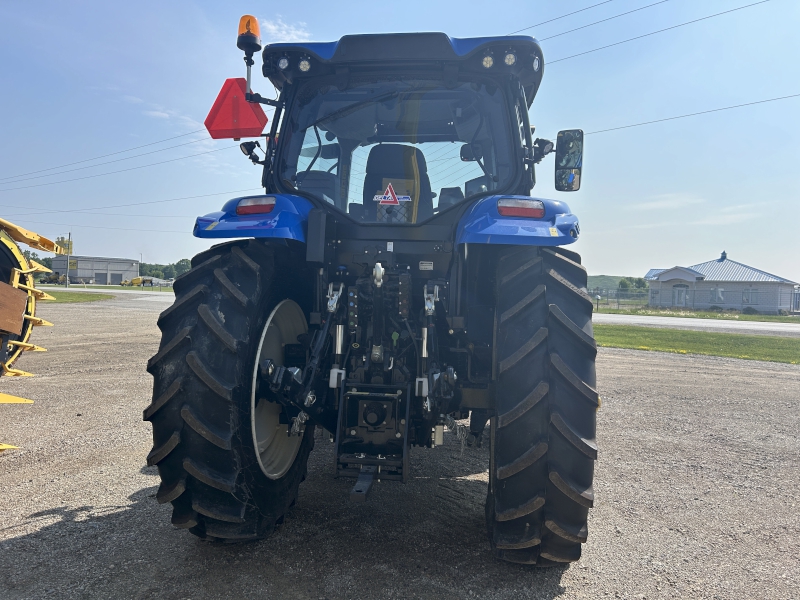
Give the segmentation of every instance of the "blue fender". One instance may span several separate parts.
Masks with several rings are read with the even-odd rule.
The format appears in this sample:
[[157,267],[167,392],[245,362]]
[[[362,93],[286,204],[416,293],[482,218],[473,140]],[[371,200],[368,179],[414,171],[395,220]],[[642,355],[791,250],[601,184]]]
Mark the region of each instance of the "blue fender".
[[571,213],[566,203],[554,200],[535,198],[544,204],[546,214],[540,219],[501,216],[497,209],[497,201],[502,198],[532,199],[525,196],[504,196],[487,197],[475,203],[462,217],[457,228],[456,243],[483,244],[531,245],[540,246],[558,246],[575,243],[580,231],[577,217]]
[[256,215],[236,215],[236,207],[242,198],[260,197],[264,196],[250,196],[235,198],[226,202],[221,211],[211,213],[197,218],[193,231],[194,236],[200,238],[275,238],[296,240],[305,243],[306,238],[308,215],[313,206],[311,202],[299,196],[284,194],[270,194],[276,200],[274,209],[271,213]]

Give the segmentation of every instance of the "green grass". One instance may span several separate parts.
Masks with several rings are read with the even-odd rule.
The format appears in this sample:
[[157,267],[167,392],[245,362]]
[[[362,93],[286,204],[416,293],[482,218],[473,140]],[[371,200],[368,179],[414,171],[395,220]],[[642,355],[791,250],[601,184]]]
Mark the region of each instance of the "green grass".
[[695,354],[795,364],[800,364],[800,338],[746,335],[649,328],[624,325],[608,325],[594,324],[594,333],[599,346],[687,354]]
[[607,308],[601,304],[599,310],[594,312],[613,314],[621,314],[645,316],[652,316],[675,317],[726,320],[773,322],[800,323],[800,317],[796,316],[762,315],[748,315],[736,312],[718,312],[673,308],[668,309],[647,307],[625,309]]
[[115,297],[111,294],[79,292],[57,291],[47,290],[50,295],[54,296],[55,300],[47,300],[43,302],[50,304],[57,303],[78,303],[110,300]]
[[[81,289],[114,290],[129,290],[163,292],[172,292],[173,288],[172,287],[146,286],[142,287],[138,286],[133,287],[127,286],[128,287],[107,285],[91,285],[71,284],[70,288]],[[45,286],[56,287],[54,284],[36,284],[40,286]],[[63,285],[57,287],[64,289]]]

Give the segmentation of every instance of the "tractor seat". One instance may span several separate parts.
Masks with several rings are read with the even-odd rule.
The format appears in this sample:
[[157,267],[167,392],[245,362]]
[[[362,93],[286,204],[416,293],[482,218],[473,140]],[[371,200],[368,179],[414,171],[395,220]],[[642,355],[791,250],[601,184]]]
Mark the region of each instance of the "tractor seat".
[[[433,215],[433,196],[424,155],[419,149],[409,145],[393,144],[379,144],[371,149],[367,161],[363,194],[364,220],[368,222],[421,222]],[[388,186],[391,182],[397,196],[411,196],[411,202],[401,202],[399,206],[393,207],[380,204],[373,199],[377,195],[382,195]]]
[[438,204],[439,212],[459,203],[465,199],[464,194],[460,187],[445,187],[440,189],[440,195]]
[[310,194],[327,202],[335,204],[337,193],[336,177],[331,173],[323,171],[302,171],[297,173],[296,182],[296,187],[300,190]]

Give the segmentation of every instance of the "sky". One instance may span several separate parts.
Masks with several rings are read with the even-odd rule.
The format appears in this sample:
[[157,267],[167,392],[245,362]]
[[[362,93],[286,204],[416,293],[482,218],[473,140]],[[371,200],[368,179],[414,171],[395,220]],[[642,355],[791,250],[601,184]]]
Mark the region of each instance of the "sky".
[[[154,1],[123,2],[6,0],[0,4],[0,216],[50,238],[72,233],[76,254],[140,258],[147,262],[167,263],[196,254],[211,245],[190,235],[195,216],[218,210],[227,198],[259,191],[260,173],[229,140],[210,140],[202,124],[225,78],[245,76],[242,56],[235,44],[239,16],[249,13],[261,19],[263,41],[332,41],[346,34],[440,30],[454,37],[502,35],[536,24],[523,32],[540,38],[545,58],[544,80],[530,113],[539,136],[554,139],[559,129],[580,128],[587,132],[582,190],[570,194],[554,191],[551,156],[539,165],[534,196],[564,199],[581,222],[581,237],[575,245],[590,273],[641,276],[649,269],[694,264],[717,258],[724,249],[730,259],[800,282],[800,181],[796,175],[800,153],[800,97],[603,133],[595,131],[800,93],[800,1],[774,0],[566,60],[560,59],[749,4],[755,0],[532,0],[522,3],[436,1],[305,3]],[[265,95],[274,91],[260,74],[254,77],[254,89]]]

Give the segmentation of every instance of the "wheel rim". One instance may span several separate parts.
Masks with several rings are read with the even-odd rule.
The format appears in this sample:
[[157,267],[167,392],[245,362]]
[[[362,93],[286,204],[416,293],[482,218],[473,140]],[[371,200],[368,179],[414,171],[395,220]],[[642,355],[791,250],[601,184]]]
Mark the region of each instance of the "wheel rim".
[[287,436],[287,425],[279,423],[282,408],[280,404],[257,398],[256,390],[259,364],[263,357],[272,359],[277,366],[283,365],[284,345],[296,343],[299,335],[307,333],[307,323],[302,309],[293,301],[287,299],[279,303],[272,311],[262,331],[255,359],[251,396],[251,416],[252,432],[257,459],[263,473],[270,479],[281,479],[292,465],[299,451],[303,436]]

